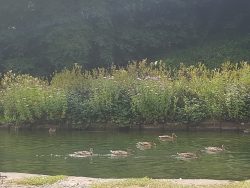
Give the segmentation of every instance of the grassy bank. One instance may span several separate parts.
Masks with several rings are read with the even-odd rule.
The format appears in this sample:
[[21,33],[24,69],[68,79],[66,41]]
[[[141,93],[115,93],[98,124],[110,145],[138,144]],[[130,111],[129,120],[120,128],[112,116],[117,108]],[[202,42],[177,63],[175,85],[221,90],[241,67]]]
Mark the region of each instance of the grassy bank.
[[235,64],[225,63],[220,68],[214,69],[208,69],[203,64],[187,67],[182,64],[178,70],[172,70],[160,62],[150,62],[144,61],[130,64],[125,68],[112,67],[109,69],[96,69],[89,71],[83,69],[76,65],[71,69],[66,69],[61,72],[54,74],[50,83],[45,80],[26,75],[16,75],[10,71],[4,74],[1,80],[0,92],[0,119],[1,123],[10,123],[19,126],[30,124],[45,123],[67,124],[76,126],[86,124],[90,125],[95,124],[110,123],[116,127],[127,125],[132,126],[138,124],[159,124],[169,122],[187,122],[192,123],[207,120],[216,120],[244,122],[250,121],[250,65],[246,63]]
[[249,181],[245,181],[234,183],[221,184],[217,184],[211,185],[211,184],[197,185],[191,183],[186,185],[182,184],[177,184],[173,183],[170,181],[159,180],[155,180],[147,178],[142,178],[140,179],[131,179],[116,181],[104,183],[101,183],[93,185],[92,188],[111,188],[115,187],[120,188],[139,188],[143,187],[152,188],[247,188],[250,186],[250,182]]
[[41,176],[31,177],[15,180],[10,181],[10,183],[18,185],[31,186],[38,186],[47,185],[51,185],[66,178],[65,176],[59,175],[57,176]]
[[192,187],[199,188],[248,188],[250,185],[250,180],[244,181],[238,181],[220,180],[198,179],[153,179],[145,177],[143,178],[116,179],[86,178],[88,177],[60,176],[51,176],[31,174],[15,173],[4,173],[8,176],[3,182],[4,187],[39,187],[78,187],[101,188],[111,188],[115,187],[120,188],[133,188],[141,187],[156,188],[194,188]]

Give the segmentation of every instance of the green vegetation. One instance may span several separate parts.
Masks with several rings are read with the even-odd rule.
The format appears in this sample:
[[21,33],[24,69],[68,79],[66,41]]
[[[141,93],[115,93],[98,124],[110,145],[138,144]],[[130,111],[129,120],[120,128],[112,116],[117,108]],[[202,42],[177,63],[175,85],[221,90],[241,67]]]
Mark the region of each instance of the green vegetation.
[[129,179],[117,181],[114,181],[105,183],[101,183],[93,185],[92,188],[111,188],[115,187],[120,188],[140,188],[144,187],[151,188],[247,188],[250,186],[250,182],[249,181],[245,181],[237,183],[231,183],[223,185],[206,185],[202,186],[186,185],[175,184],[171,182],[160,180],[155,180],[147,178],[143,178],[139,179]]
[[3,116],[6,122],[11,122],[17,125],[21,123],[30,123],[35,122],[38,120],[50,121],[54,121],[58,122],[64,117],[66,109],[66,96],[64,92],[59,90],[54,89],[48,86],[46,82],[28,75],[17,75],[17,76],[10,71],[6,73],[4,77],[1,81],[1,112],[2,112],[1,116]]
[[[173,64],[186,63],[201,61],[208,66],[214,66],[216,60],[216,65],[230,59],[234,62],[238,62],[242,60],[249,61],[249,48],[250,16],[249,8],[250,2],[246,0],[239,1],[231,0],[222,0],[218,1],[210,0],[201,1],[197,0],[142,0],[138,1],[132,0],[110,0],[106,1],[94,0],[79,0],[75,1],[55,0],[13,0],[9,1],[1,1],[0,12],[0,72],[11,70],[22,73],[28,73],[34,75],[49,75],[56,70],[60,70],[66,67],[71,67],[75,62],[86,68],[107,67],[114,63],[118,65],[126,65],[128,61],[146,58],[155,59],[161,59],[165,58]],[[197,53],[190,50],[178,50],[198,46],[200,47],[193,48]],[[223,45],[217,45],[219,39]],[[235,42],[230,41],[235,38]]]
[[55,73],[53,77],[50,85],[45,81],[39,79],[28,75],[16,75],[11,72],[6,73],[1,81],[1,95],[0,108],[1,116],[4,117],[4,122],[13,123],[19,125],[26,123],[49,122],[59,123],[66,120],[69,124],[98,123],[107,123],[118,124],[119,126],[135,124],[135,123],[146,124],[172,122],[179,122],[192,123],[209,119],[239,121],[249,121],[250,114],[250,67],[247,63],[243,63],[234,65],[229,63],[224,64],[220,69],[209,70],[203,65],[193,66],[187,67],[182,65],[179,70],[174,71],[168,70],[162,62],[148,63],[144,61],[128,65],[127,69],[113,67],[109,70],[103,69],[95,69],[91,71],[84,70],[77,65],[71,70],[66,69],[59,73]]
[[51,185],[61,180],[65,179],[65,176],[59,175],[57,176],[41,176],[25,178],[16,180],[11,182],[12,183],[19,185],[34,186]]
[[187,67],[182,64],[178,70],[172,70],[166,67],[161,61],[150,63],[144,60],[130,64],[125,68],[118,68],[114,66],[109,69],[94,69],[90,71],[85,70],[77,65],[71,69],[66,69],[59,73],[55,73],[50,83],[28,75],[16,75],[11,72],[7,72],[1,80],[0,120],[4,123],[10,123],[18,125],[30,124],[40,122],[51,122],[59,124],[63,122],[76,126],[84,124],[90,125],[98,123],[108,123],[116,126],[133,125],[138,124],[142,125],[147,124],[159,124],[169,122],[186,122],[190,123],[199,122],[205,120],[214,120],[235,121],[242,122],[250,120],[250,66],[246,63],[235,64],[225,63],[220,68],[211,70],[200,64],[196,66]]
[[188,188],[190,187],[179,185],[178,185],[165,181],[158,180],[154,180],[149,178],[139,178],[141,179],[131,178],[133,179],[120,180],[104,183],[95,184],[91,187],[94,188],[111,188],[115,187],[124,188],[130,187],[129,188],[143,187],[154,188]]
[[249,61],[250,57],[250,52],[249,54],[250,46],[250,35],[246,36],[232,39],[220,39],[216,41],[204,41],[199,44],[188,47],[170,52],[164,60],[164,63],[173,67],[176,67],[179,63],[183,63],[190,66],[190,65],[202,63],[203,64],[210,68],[216,68],[221,66],[221,62],[230,62]]

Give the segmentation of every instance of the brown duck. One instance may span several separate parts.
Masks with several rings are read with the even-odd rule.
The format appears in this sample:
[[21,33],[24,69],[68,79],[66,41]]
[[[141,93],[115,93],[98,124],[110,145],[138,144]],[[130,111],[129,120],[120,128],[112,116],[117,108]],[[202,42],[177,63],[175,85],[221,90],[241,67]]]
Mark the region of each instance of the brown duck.
[[173,134],[171,136],[167,135],[158,136],[160,137],[158,138],[162,141],[173,141],[177,139],[177,137],[175,133],[171,133]]

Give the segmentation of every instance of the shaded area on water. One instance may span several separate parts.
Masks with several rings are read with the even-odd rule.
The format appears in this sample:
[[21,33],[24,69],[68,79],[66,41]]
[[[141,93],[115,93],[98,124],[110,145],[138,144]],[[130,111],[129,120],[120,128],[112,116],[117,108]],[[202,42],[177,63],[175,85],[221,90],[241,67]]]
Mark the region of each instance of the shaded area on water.
[[[250,136],[231,132],[224,132],[220,133],[212,132],[177,132],[178,139],[174,142],[159,142],[158,136],[164,134],[170,134],[170,132],[147,131],[143,132],[130,132],[126,133],[116,132],[92,132],[74,131],[70,132],[62,131],[58,131],[55,135],[51,136],[47,132],[35,131],[29,131],[9,132],[5,130],[0,130],[0,171],[9,171],[33,173],[47,174],[52,175],[59,174],[79,176],[110,178],[143,177],[147,176],[154,178],[195,178],[226,179],[241,180],[250,178]],[[95,153],[100,155],[89,158],[72,158],[67,155],[80,150],[88,150],[93,147]],[[129,148],[133,150],[133,155],[122,158],[113,158],[108,155],[110,150],[120,149],[125,150]],[[210,155],[199,151],[208,146],[221,146],[223,143],[226,147],[227,151],[222,153]],[[178,152],[198,152],[199,159],[185,161],[176,159],[174,156]],[[151,141],[156,143],[156,146],[149,150],[140,151],[136,147],[136,143],[140,141]]]

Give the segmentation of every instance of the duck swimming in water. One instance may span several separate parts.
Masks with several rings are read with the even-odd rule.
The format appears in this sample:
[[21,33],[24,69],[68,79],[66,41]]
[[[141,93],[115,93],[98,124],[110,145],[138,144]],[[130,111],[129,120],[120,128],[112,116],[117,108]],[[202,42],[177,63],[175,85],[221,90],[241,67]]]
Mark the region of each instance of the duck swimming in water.
[[117,156],[125,156],[129,155],[129,152],[128,151],[118,150],[110,150],[111,154]]
[[249,134],[250,133],[250,129],[246,129],[242,131],[246,134]]
[[171,133],[173,134],[171,136],[167,135],[163,135],[159,136],[159,139],[162,141],[174,141],[177,137],[175,133]]
[[189,152],[186,152],[182,153],[177,153],[178,157],[179,157],[183,159],[197,159],[198,158],[196,154],[194,153]]
[[137,148],[141,150],[151,149],[153,146],[156,146],[156,144],[152,142],[137,142],[136,145]]
[[56,132],[56,128],[49,128],[49,134],[54,134]]
[[210,147],[212,146],[208,147],[205,147],[205,151],[208,153],[218,153],[226,150],[225,149],[224,145],[223,144],[221,147]]
[[74,154],[69,154],[69,156],[74,157],[89,157],[93,156],[93,148],[89,148],[91,149],[88,151],[79,151],[72,153]]

